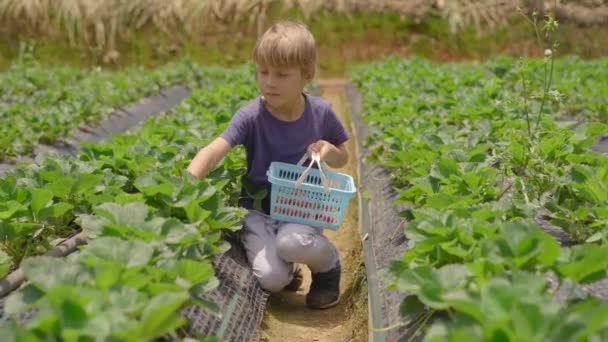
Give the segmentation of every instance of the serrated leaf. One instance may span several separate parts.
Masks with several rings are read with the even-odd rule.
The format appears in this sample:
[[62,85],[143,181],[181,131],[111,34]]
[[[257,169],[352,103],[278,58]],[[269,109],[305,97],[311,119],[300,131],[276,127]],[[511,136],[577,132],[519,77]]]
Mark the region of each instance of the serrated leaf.
[[88,246],[81,253],[83,258],[87,258],[103,260],[125,265],[128,268],[146,265],[151,259],[154,252],[154,248],[145,242],[137,240],[123,240],[112,237],[102,237],[89,242]]
[[143,223],[148,215],[148,207],[143,203],[136,202],[123,205],[121,205],[114,203],[105,203],[98,206],[94,210],[98,215],[104,217],[114,224],[137,227],[139,224]]
[[27,258],[22,264],[22,267],[25,277],[31,282],[41,289],[49,289],[64,284],[71,284],[78,285],[90,279],[90,275],[85,271],[84,267],[80,265],[76,259],[66,258],[54,258],[45,256]]

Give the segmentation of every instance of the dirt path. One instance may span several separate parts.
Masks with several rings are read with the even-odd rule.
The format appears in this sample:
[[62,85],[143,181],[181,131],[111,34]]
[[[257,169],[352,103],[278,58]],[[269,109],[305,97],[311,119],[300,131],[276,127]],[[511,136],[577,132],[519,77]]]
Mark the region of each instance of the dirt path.
[[[326,236],[338,247],[342,259],[341,300],[340,304],[335,307],[325,310],[310,310],[305,305],[305,297],[310,285],[310,273],[305,267],[303,287],[296,293],[283,292],[271,295],[262,325],[262,329],[260,341],[276,342],[303,341],[323,341],[330,342],[353,341],[367,341],[367,289],[364,279],[365,270],[361,260],[361,244],[359,240],[358,228],[357,199],[351,200],[342,227],[337,231],[326,231]],[[319,82],[323,98],[331,102],[334,109],[349,132],[351,125],[349,109],[344,92],[344,80],[325,80]],[[352,175],[357,182],[356,166],[357,160],[354,138],[347,143],[350,157],[348,165],[338,171]]]

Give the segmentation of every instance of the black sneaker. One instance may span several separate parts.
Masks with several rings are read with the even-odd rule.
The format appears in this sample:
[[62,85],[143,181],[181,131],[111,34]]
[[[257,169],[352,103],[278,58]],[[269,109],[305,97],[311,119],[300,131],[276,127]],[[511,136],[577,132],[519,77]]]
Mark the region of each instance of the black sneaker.
[[303,277],[301,267],[300,267],[296,265],[294,270],[293,273],[293,277],[291,282],[284,288],[285,290],[290,292],[294,292],[298,291],[298,290],[302,284],[303,280]]
[[333,269],[326,272],[312,273],[312,281],[310,290],[306,297],[306,305],[312,309],[324,309],[332,307],[338,304],[340,291],[339,290],[341,271],[341,266],[338,261],[338,265]]

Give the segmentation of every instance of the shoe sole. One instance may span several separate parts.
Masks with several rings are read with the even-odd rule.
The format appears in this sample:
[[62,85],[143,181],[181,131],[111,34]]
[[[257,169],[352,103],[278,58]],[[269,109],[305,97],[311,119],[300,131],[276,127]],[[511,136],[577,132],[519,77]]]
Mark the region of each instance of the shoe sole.
[[333,302],[326,304],[322,306],[319,306],[315,307],[307,305],[310,309],[327,309],[337,305],[340,301],[340,297]]

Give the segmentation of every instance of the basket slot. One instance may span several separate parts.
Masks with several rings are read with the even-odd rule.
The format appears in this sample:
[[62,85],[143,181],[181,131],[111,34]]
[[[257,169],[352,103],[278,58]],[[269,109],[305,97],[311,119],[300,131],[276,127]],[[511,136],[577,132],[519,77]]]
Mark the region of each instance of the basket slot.
[[336,213],[340,211],[340,202],[334,199],[330,200],[326,198],[322,199],[309,198],[303,197],[299,198],[295,198],[288,195],[290,194],[285,194],[285,196],[278,195],[276,200],[278,205],[293,208],[300,209],[304,209],[311,212],[323,214],[324,213]]

